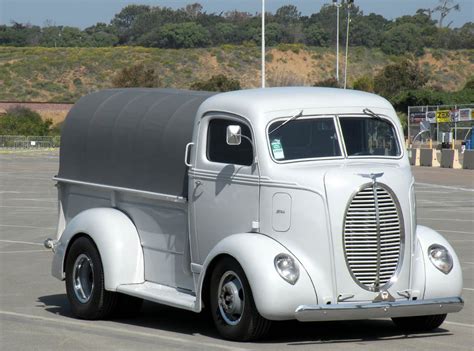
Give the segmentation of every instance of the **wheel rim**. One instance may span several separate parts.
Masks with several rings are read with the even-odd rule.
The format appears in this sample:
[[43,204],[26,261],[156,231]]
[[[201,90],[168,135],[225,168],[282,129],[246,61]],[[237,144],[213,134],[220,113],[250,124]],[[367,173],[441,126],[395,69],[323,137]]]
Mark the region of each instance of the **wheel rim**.
[[232,271],[227,271],[222,276],[219,283],[218,292],[218,304],[220,315],[227,324],[231,325],[235,325],[239,323],[242,317],[244,309],[244,289],[241,281],[237,274]]
[[75,295],[78,300],[82,303],[87,303],[91,298],[94,287],[94,281],[93,264],[91,259],[85,254],[80,254],[76,259],[73,270],[73,286]]

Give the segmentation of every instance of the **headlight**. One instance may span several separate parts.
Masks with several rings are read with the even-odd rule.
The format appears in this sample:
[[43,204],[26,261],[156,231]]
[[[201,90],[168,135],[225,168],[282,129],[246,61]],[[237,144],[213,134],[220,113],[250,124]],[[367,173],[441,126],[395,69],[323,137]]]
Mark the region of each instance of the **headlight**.
[[275,268],[279,274],[284,280],[293,285],[296,283],[299,277],[299,269],[298,265],[291,256],[282,253],[275,256],[274,262]]
[[448,274],[452,270],[453,266],[453,260],[451,255],[447,249],[443,246],[438,244],[434,244],[429,247],[428,251],[428,255],[432,263],[437,269],[446,274]]

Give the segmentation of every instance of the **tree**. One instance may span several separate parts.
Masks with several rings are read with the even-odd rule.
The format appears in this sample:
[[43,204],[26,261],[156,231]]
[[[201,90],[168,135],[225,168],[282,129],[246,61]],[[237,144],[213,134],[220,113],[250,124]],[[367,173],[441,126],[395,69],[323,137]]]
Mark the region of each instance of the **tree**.
[[381,48],[384,53],[395,55],[400,55],[408,52],[417,55],[422,55],[424,51],[423,48],[424,46],[421,37],[420,29],[414,24],[408,23],[409,24],[398,25],[385,32],[383,36]]
[[281,7],[277,10],[275,14],[275,18],[279,23],[284,24],[288,24],[290,23],[299,21],[301,14],[296,6],[292,5],[286,5]]
[[236,90],[240,90],[241,88],[240,82],[236,79],[230,78],[222,74],[212,76],[209,80],[203,80],[194,82],[190,87],[191,90],[214,91],[219,92],[233,91]]
[[154,68],[147,67],[143,64],[137,64],[130,67],[124,67],[112,80],[113,85],[116,87],[160,87],[160,81],[155,72]]
[[130,31],[134,23],[138,17],[146,13],[150,12],[151,9],[150,6],[144,5],[128,5],[122,9],[119,13],[115,15],[110,24],[116,28],[121,43],[126,43],[129,39]]
[[17,106],[7,110],[7,112],[4,116],[0,116],[0,130],[2,135],[14,135],[37,136],[47,136],[52,123],[50,119],[43,121],[40,115],[36,112],[22,106]]
[[[454,0],[439,0],[439,4],[438,6],[434,8],[432,12],[438,12],[440,13],[440,17],[438,23],[439,28],[442,28],[444,19],[448,16],[451,11],[460,11],[460,5],[454,3]],[[452,24],[452,20],[447,26],[448,27]]]
[[404,90],[419,89],[423,87],[429,79],[423,72],[417,63],[408,59],[404,59],[399,62],[385,66],[374,78],[374,90],[375,92],[388,98]]
[[193,22],[187,22],[174,24],[172,23],[166,24],[141,38],[139,43],[146,46],[166,48],[186,48],[203,47],[208,45],[210,41],[209,31],[202,26]]
[[329,34],[326,30],[323,29],[320,25],[316,24],[312,24],[307,27],[306,27],[304,31],[305,39],[305,43],[309,45],[324,47],[322,46],[328,46],[330,41]]

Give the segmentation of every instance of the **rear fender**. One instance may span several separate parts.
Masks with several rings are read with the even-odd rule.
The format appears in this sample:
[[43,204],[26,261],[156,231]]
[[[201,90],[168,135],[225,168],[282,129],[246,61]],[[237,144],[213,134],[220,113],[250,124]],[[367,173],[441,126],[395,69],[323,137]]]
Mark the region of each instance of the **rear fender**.
[[104,272],[105,289],[113,291],[121,284],[135,284],[144,282],[144,267],[143,252],[136,227],[128,216],[116,209],[108,208],[96,208],[86,210],[78,214],[70,221],[59,239],[55,249],[51,274],[62,281],[65,277],[65,267],[66,255],[71,244],[78,236],[84,235],[90,237],[97,247],[101,258]]

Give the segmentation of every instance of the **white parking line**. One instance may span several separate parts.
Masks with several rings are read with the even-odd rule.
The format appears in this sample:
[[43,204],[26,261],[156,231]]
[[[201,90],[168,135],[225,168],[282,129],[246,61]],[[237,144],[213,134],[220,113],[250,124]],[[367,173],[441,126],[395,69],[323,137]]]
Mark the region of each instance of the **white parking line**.
[[474,325],[470,324],[454,322],[446,321],[443,323],[447,324],[459,326],[471,328],[474,328]]
[[1,240],[0,238],[0,242],[10,243],[21,244],[37,245],[41,246],[45,245],[43,243],[39,243],[23,241],[4,240]]
[[46,250],[47,249],[43,250],[29,250],[11,251],[0,251],[0,254],[7,254],[16,253],[14,254],[23,253],[27,253],[44,252],[51,252],[51,250]]
[[0,208],[5,208],[22,209],[44,209],[55,210],[57,209],[56,206],[52,207],[38,206],[0,206]]
[[474,189],[470,188],[457,187],[453,186],[446,186],[433,184],[425,183],[420,183],[416,182],[415,185],[427,187],[433,187],[443,189],[457,190],[460,191],[474,192]]
[[1,315],[9,316],[31,320],[41,321],[55,323],[62,325],[67,325],[84,328],[100,330],[121,335],[126,334],[130,335],[147,337],[164,340],[179,344],[196,345],[203,346],[215,349],[222,349],[234,351],[245,350],[245,349],[224,345],[217,345],[213,343],[201,342],[196,340],[184,339],[181,337],[175,337],[163,335],[159,335],[155,333],[150,333],[138,331],[134,331],[129,329],[105,326],[103,325],[99,325],[93,322],[87,322],[75,321],[63,318],[51,318],[7,311],[0,311]]
[[474,262],[464,262],[462,263],[474,265]]
[[474,289],[470,288],[463,288],[463,290],[470,291],[474,291]]
[[54,230],[57,228],[53,227],[40,227],[36,226],[18,225],[4,224],[0,224],[0,227],[5,227],[22,228],[27,228],[40,229],[44,229],[48,230],[50,229]]
[[470,235],[474,234],[474,232],[459,231],[447,230],[441,229],[437,229],[433,228],[434,230],[442,232],[451,233],[468,234],[472,234]]
[[474,222],[474,220],[472,219],[464,219],[446,218],[420,218],[419,216],[418,220],[426,220],[443,221],[451,221],[468,222]]

